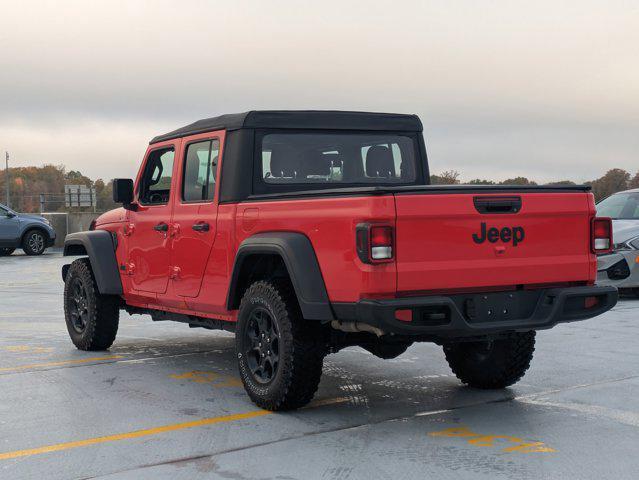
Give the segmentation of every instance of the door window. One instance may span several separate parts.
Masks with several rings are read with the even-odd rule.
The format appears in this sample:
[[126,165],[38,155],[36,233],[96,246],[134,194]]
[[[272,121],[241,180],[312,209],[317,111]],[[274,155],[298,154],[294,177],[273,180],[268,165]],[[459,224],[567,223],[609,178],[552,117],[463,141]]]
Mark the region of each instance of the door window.
[[165,205],[169,201],[172,179],[174,156],[174,147],[170,147],[153,151],[149,154],[143,175],[141,179],[139,195],[140,203],[147,205]]
[[187,148],[185,157],[182,194],[182,199],[186,202],[193,202],[212,201],[214,197],[217,168],[219,153],[219,140],[215,139],[189,144]]

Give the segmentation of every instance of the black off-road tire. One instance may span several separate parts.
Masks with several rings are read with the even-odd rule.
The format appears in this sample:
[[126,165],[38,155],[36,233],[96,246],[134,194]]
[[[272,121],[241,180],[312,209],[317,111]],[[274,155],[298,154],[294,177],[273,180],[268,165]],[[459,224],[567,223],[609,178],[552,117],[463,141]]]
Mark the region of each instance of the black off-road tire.
[[[236,329],[236,350],[240,375],[246,391],[253,402],[260,407],[271,411],[290,410],[302,407],[311,401],[318,387],[322,372],[325,347],[319,326],[314,322],[304,320],[290,282],[284,280],[256,281],[244,293],[239,309],[238,322]],[[263,378],[253,371],[259,362],[260,350],[255,349],[255,334],[262,335],[255,328],[261,320],[271,317],[268,321],[277,339],[276,343],[269,343],[268,354],[276,353],[278,359],[276,368],[271,368],[271,379]]]
[[64,300],[64,307],[67,329],[73,343],[78,349],[88,351],[98,351],[108,349],[115,340],[119,323],[119,314],[120,300],[118,296],[100,295],[88,259],[77,259],[70,265],[65,279]]
[[622,289],[619,289],[619,292],[620,296],[625,296],[631,298],[639,298],[639,288],[626,288]]
[[34,229],[27,231],[23,238],[22,244],[22,248],[25,254],[32,256],[39,255],[43,254],[46,249],[46,244],[48,237],[46,233],[39,229]]
[[458,379],[471,387],[483,389],[501,389],[512,385],[521,379],[529,367],[533,356],[535,341],[535,331],[521,333],[513,332],[504,337],[492,341],[451,343],[444,346],[444,352],[449,366]]
[[0,248],[0,256],[10,256],[15,250],[15,248],[2,247],[4,248]]

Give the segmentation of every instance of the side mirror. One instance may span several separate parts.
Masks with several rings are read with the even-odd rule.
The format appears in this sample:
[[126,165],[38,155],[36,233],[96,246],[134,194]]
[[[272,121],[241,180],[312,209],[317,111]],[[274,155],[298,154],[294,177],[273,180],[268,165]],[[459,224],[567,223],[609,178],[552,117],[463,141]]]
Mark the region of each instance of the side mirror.
[[116,203],[121,203],[125,208],[129,206],[133,203],[133,180],[129,179],[113,179],[113,201]]
[[16,214],[14,212],[8,211],[7,210],[6,215],[8,218],[12,218],[16,217]]

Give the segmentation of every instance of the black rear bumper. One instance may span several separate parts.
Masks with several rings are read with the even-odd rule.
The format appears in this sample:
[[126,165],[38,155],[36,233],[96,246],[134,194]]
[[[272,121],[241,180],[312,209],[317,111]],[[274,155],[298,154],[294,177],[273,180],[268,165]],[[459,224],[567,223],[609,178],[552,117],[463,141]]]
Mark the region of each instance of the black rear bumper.
[[[514,291],[400,298],[379,300],[362,300],[354,304],[332,304],[339,321],[363,323],[377,328],[387,334],[417,336],[435,340],[489,335],[507,331],[522,331],[548,329],[558,324],[592,318],[609,310],[617,304],[618,295],[616,287],[590,286]],[[412,320],[407,320],[406,315],[412,315]]]

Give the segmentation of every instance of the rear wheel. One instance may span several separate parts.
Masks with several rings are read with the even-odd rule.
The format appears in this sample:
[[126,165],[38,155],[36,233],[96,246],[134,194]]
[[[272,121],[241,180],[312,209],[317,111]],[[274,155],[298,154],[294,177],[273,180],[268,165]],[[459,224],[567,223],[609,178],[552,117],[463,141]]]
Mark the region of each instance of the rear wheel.
[[629,288],[625,289],[619,289],[619,293],[622,295],[626,295],[630,297],[639,298],[639,288]]
[[321,336],[316,325],[304,320],[289,282],[285,281],[259,281],[252,284],[245,293],[240,304],[236,336],[236,346],[240,375],[248,395],[257,406],[270,410],[290,410],[304,406],[312,399],[318,387],[321,376],[325,351]]
[[484,389],[500,389],[512,385],[521,379],[529,367],[533,356],[535,341],[535,331],[521,333],[513,332],[504,337],[490,341],[470,342],[463,342],[444,345],[444,352],[448,363],[454,374],[464,383],[472,387]]
[[0,248],[0,256],[8,256],[12,254],[15,250],[15,248]]
[[28,255],[41,255],[45,251],[46,247],[46,235],[40,230],[31,230],[27,232],[23,239],[22,248],[24,252]]
[[74,345],[80,350],[95,351],[108,349],[114,341],[117,333],[119,321],[119,297],[115,296],[101,295],[97,288],[88,259],[77,259],[70,265],[65,279],[64,300],[65,318],[68,332]]

